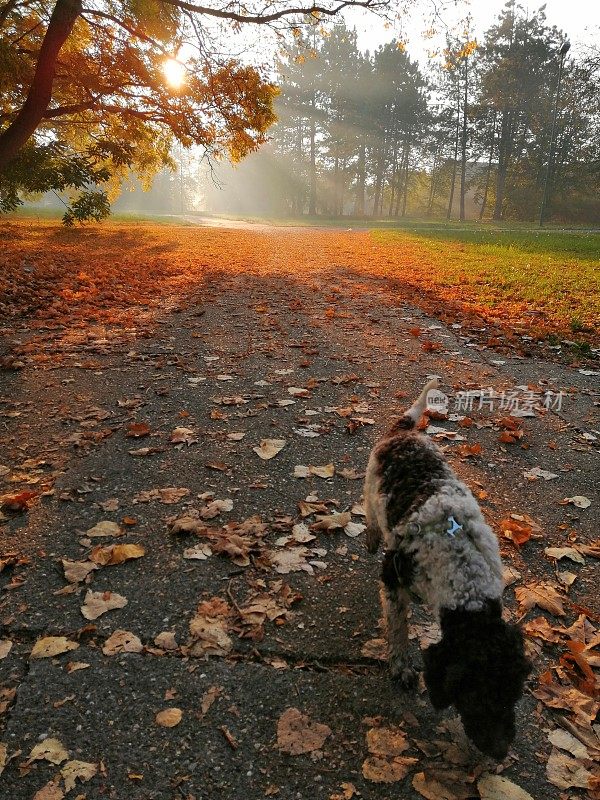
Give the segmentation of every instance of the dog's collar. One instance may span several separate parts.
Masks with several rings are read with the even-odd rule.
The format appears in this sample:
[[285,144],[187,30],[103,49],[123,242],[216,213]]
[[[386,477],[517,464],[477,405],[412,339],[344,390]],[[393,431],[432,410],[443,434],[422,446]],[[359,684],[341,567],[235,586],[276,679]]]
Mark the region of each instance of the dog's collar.
[[[453,516],[449,516],[446,521],[448,527],[443,530],[444,533],[452,538],[455,538],[457,532],[463,530],[463,525],[457,522]],[[420,523],[412,522],[407,525],[408,532],[414,535],[418,534],[422,532],[422,527]]]

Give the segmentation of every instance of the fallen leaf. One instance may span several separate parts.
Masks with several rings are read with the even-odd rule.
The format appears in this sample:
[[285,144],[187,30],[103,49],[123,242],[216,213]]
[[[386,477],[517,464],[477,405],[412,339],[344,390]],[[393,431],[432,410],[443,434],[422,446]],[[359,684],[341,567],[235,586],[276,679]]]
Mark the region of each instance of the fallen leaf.
[[99,546],[93,549],[89,557],[94,563],[102,566],[117,565],[132,559],[137,559],[145,555],[145,548],[136,544],[116,544],[105,547]]
[[31,751],[28,759],[28,763],[38,760],[45,760],[55,765],[60,764],[68,759],[68,753],[63,744],[56,738],[48,738],[35,745]]
[[86,531],[86,536],[91,537],[108,537],[113,536],[117,537],[122,535],[123,532],[121,528],[117,523],[110,521],[102,521]]
[[32,799],[33,800],[62,800],[65,796],[63,791],[56,780],[52,780],[36,792]]
[[286,445],[286,441],[279,439],[262,439],[259,446],[252,448],[255,453],[263,460],[269,460],[276,456]]
[[98,568],[97,564],[90,561],[71,561],[63,559],[61,563],[63,567],[65,579],[70,583],[78,583],[84,581],[90,573]]
[[295,755],[306,753],[321,749],[327,737],[331,735],[331,730],[327,725],[312,721],[309,717],[303,714],[296,708],[289,708],[281,714],[277,724],[277,746],[280,751]]
[[366,737],[368,750],[371,754],[379,756],[394,757],[401,755],[404,751],[410,747],[406,734],[399,728],[395,727],[375,727],[367,731]]
[[223,688],[220,686],[211,686],[204,694],[201,700],[201,716],[204,717],[217,699],[223,692]]
[[481,800],[534,800],[534,798],[527,792],[507,778],[497,775],[486,773],[478,780],[477,785],[480,794]]
[[178,649],[178,645],[175,636],[174,632],[170,631],[164,631],[157,635],[154,640],[155,645],[160,648],[169,651],[173,651]]
[[8,759],[8,749],[6,744],[0,742],[0,775],[2,774],[7,763]]
[[405,778],[412,766],[418,762],[418,758],[408,757],[398,757],[391,759],[378,756],[370,756],[363,762],[362,769],[362,774],[368,780],[378,783],[390,783],[397,782]]
[[333,463],[328,463],[330,464],[319,466],[309,466],[309,473],[316,476],[324,479],[333,477],[335,473],[335,467]]
[[366,526],[362,523],[351,522],[344,526],[344,533],[351,538],[355,538],[366,530]]
[[183,552],[183,558],[187,560],[205,560],[212,555],[212,550],[208,544],[199,544],[190,548],[186,548]]
[[579,761],[561,752],[554,747],[546,765],[546,772],[549,782],[558,787],[563,789],[572,788],[587,788],[592,775]]
[[198,443],[198,439],[193,429],[182,427],[177,427],[171,432],[170,442],[177,444],[185,444],[188,446],[192,444]]
[[510,540],[518,547],[527,542],[531,537],[533,530],[531,526],[526,524],[523,524],[511,518],[505,518],[499,523],[504,537]]
[[133,438],[139,438],[145,436],[149,434],[151,430],[147,423],[130,423],[127,427],[126,437]]
[[317,515],[316,518],[317,521],[310,526],[312,530],[318,530],[327,531],[344,528],[351,522],[351,516],[350,512],[345,512],[341,513],[335,513],[327,515]]
[[80,609],[83,616],[89,620],[94,620],[110,610],[122,608],[128,603],[127,599],[119,594],[108,591],[104,592],[95,592],[88,590],[85,597],[83,606]]
[[529,470],[523,473],[524,477],[532,481],[539,479],[543,479],[547,481],[555,479],[559,477],[558,475],[542,469],[539,467],[534,467]]
[[176,726],[181,722],[183,714],[182,710],[178,708],[168,708],[157,713],[155,718],[156,724],[162,727],[171,728]]
[[76,760],[72,760],[61,766],[61,773],[65,782],[65,790],[68,792],[75,788],[76,781],[87,782],[97,774],[98,770],[97,764],[93,763]]
[[561,641],[561,636],[550,624],[545,617],[540,616],[523,624],[523,630],[528,636],[538,638],[548,642],[555,643]]
[[13,646],[13,642],[9,639],[0,639],[0,660],[4,659],[9,653]]
[[23,491],[16,494],[8,494],[0,496],[0,509],[13,512],[19,512],[28,510],[31,499],[32,501],[37,495],[37,493],[33,491]]
[[307,558],[310,554],[307,548],[303,547],[295,547],[289,550],[273,551],[268,552],[270,559],[276,571],[280,574],[288,574],[292,572],[303,571],[313,574],[313,567],[307,563]]
[[78,648],[79,644],[69,640],[63,636],[51,637],[40,638],[36,641],[30,654],[30,659],[38,659],[54,657],[63,653],[71,651]]
[[550,742],[557,747],[570,753],[576,758],[583,759],[591,759],[589,749],[571,733],[561,728],[557,728],[550,733],[548,737]]
[[143,649],[143,645],[140,639],[134,633],[119,629],[111,634],[102,647],[102,652],[109,657],[120,653],[140,653]]
[[515,588],[515,595],[519,603],[521,612],[525,613],[536,606],[548,611],[553,614],[563,616],[565,613],[562,603],[562,599],[554,587],[549,584],[536,583],[528,586],[523,586]]
[[574,496],[566,498],[563,502],[565,504],[569,503],[581,509],[587,509],[591,504],[591,500],[584,496]]
[[413,788],[422,796],[428,800],[465,800],[476,796],[473,789],[462,782],[458,783],[452,780],[443,780],[446,776],[442,773],[441,775],[432,775],[421,772],[414,775],[412,781]]
[[584,564],[585,560],[579,551],[572,547],[550,547],[544,549],[544,553],[551,558],[558,560],[563,558],[567,558],[577,563]]

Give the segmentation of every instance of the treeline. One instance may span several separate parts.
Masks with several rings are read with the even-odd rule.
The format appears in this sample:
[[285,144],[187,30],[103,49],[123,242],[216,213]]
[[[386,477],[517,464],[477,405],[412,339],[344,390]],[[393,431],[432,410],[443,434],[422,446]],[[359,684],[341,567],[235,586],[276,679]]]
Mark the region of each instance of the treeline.
[[543,8],[529,16],[511,1],[478,43],[467,29],[459,39],[448,39],[441,63],[424,73],[397,42],[388,43],[372,53],[359,51],[356,32],[339,23],[325,37],[301,38],[282,55],[279,65],[278,123],[272,128],[272,141],[235,170],[222,175],[226,191],[208,189],[206,200],[211,210],[263,214],[400,217],[405,215],[463,219],[536,219],[547,179],[548,185],[547,217],[560,221],[598,222],[600,218],[600,72],[597,54],[564,59],[554,135],[552,125],[564,33],[547,24]]

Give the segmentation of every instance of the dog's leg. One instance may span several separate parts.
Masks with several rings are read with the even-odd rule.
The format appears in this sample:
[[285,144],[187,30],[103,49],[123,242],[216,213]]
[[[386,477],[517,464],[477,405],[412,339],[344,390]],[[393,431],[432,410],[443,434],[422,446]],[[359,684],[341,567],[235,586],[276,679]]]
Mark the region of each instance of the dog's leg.
[[379,547],[382,537],[381,530],[374,521],[368,524],[366,532],[366,545],[368,552],[372,554],[376,553]]
[[389,666],[392,677],[404,688],[410,688],[416,683],[417,673],[412,664],[408,652],[408,613],[409,595],[405,588],[399,585],[393,587],[383,583],[381,587],[381,599],[388,642]]
[[386,551],[382,564],[381,581],[381,599],[388,640],[389,662],[391,674],[404,688],[408,688],[416,682],[417,673],[411,662],[408,651],[408,610],[410,599],[408,589],[412,583],[414,568],[411,556],[396,549]]

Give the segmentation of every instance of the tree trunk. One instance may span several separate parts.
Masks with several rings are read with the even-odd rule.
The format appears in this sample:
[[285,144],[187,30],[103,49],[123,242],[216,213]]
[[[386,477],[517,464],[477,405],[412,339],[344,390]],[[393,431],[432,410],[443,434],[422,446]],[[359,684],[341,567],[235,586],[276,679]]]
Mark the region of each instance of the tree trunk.
[[496,194],[493,218],[497,222],[502,219],[504,198],[505,194],[509,158],[511,130],[512,126],[509,117],[509,112],[505,109],[502,116],[502,121],[498,146],[498,166],[496,182]]
[[309,208],[309,215],[316,216],[316,197],[317,193],[316,186],[316,128],[315,120],[316,108],[316,97],[314,89],[311,98],[310,138],[310,185]]
[[403,194],[401,216],[405,217],[406,213],[409,179],[410,155],[411,147],[408,141],[406,145],[405,158],[404,183],[403,190]]
[[461,144],[461,174],[460,197],[460,221],[465,221],[465,203],[466,181],[467,136],[467,112],[468,90],[468,57],[464,57],[464,77],[463,114]]
[[381,199],[382,195],[385,154],[385,146],[381,146],[378,151],[376,173],[376,178],[374,194],[373,211],[373,216],[377,217],[379,212]]
[[491,174],[491,170],[495,141],[497,112],[494,111],[493,120],[492,137],[486,173],[486,178],[484,192],[482,200],[482,203],[479,215],[479,221],[481,222],[484,216],[486,208]]
[[355,206],[355,214],[360,217],[364,216],[365,212],[365,182],[366,160],[366,146],[364,136],[362,136],[359,150],[357,176],[357,194]]
[[431,177],[428,201],[427,205],[426,216],[429,217],[431,216],[433,207],[433,203],[437,184],[436,175],[438,164],[438,152],[436,151],[434,155],[434,159],[431,172]]
[[53,83],[58,55],[82,10],[81,0],[57,0],[50,19],[38,56],[36,68],[26,101],[13,121],[0,136],[0,172],[4,169],[17,155],[38,127],[51,101]]
[[454,155],[452,175],[449,200],[447,214],[447,220],[451,219],[454,196],[456,179],[460,128],[460,93],[457,91],[457,112],[456,119],[455,138]]

